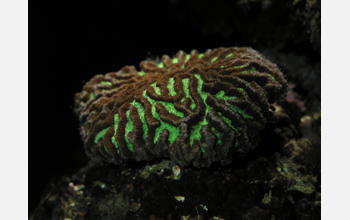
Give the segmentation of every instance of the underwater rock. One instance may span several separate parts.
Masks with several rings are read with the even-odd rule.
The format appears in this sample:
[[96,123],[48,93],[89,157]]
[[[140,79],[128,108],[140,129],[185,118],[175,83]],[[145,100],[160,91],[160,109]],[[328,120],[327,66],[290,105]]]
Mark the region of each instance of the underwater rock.
[[81,134],[87,155],[95,161],[106,161],[116,164],[125,163],[130,160],[140,161],[153,159],[155,157],[166,157],[171,159],[181,166],[186,166],[192,164],[197,167],[209,167],[212,162],[220,161],[223,166],[232,163],[232,154],[243,155],[256,146],[259,140],[259,133],[264,127],[271,115],[270,104],[285,97],[287,90],[287,83],[277,66],[269,61],[256,51],[250,48],[241,48],[233,47],[208,50],[203,54],[199,54],[195,49],[190,54],[180,51],[172,58],[163,54],[162,62],[144,61],[140,63],[141,71],[137,71],[134,66],[127,66],[116,72],[95,76],[84,87],[82,92],[76,94],[74,112],[79,116],[81,127]]

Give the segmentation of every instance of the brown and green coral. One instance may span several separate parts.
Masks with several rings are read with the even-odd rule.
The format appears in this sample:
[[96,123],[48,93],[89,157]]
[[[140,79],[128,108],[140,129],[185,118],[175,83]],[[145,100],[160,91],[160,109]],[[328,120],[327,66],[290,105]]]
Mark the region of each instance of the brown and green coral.
[[184,166],[192,164],[197,167],[208,167],[212,162],[219,161],[224,165],[231,163],[233,154],[243,155],[256,146],[259,140],[259,133],[264,127],[270,115],[270,104],[286,96],[287,84],[278,67],[269,61],[256,51],[250,48],[241,48],[233,47],[208,50],[201,55],[194,49],[189,55],[180,50],[173,59],[166,55],[162,57],[161,62],[145,61],[140,62],[141,71],[137,71],[134,66],[126,66],[119,71],[96,76],[85,85],[82,92],[76,94],[74,111],[79,117],[81,125],[81,133],[87,155],[96,160],[103,160],[117,164],[125,163],[130,160],[142,161],[151,159],[155,157],[168,157],[180,165]]

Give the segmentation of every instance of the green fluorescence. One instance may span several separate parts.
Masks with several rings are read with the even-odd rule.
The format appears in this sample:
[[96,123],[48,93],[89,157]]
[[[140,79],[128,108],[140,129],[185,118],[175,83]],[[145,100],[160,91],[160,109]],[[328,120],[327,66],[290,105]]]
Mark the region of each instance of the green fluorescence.
[[275,82],[275,77],[270,74],[267,74],[272,78]]
[[201,78],[199,74],[195,74],[194,76],[198,79],[198,85],[197,90],[204,102],[205,103],[207,98],[209,94],[210,93],[202,91],[202,87],[204,82]]
[[[250,71],[251,72],[257,72],[256,68],[254,67],[252,67]],[[243,73],[247,73],[249,71],[247,70],[243,71],[241,72]],[[235,68],[236,68],[236,67],[235,66]],[[237,66],[237,68],[238,68],[238,67]]]
[[160,62],[157,66],[159,68],[163,68],[164,67],[164,63]]
[[161,95],[161,89],[158,87],[156,85],[157,82],[154,83],[150,85],[154,88],[156,94]]
[[186,78],[182,80],[184,87],[184,91],[186,95],[186,97],[190,98],[192,102],[191,106],[191,110],[192,110],[196,107],[196,103],[195,105],[194,101],[190,95],[189,88],[189,78]]
[[107,90],[103,89],[102,88],[102,92],[105,92]]
[[185,100],[185,98],[182,98],[180,102],[183,103]]
[[184,63],[181,67],[183,70],[185,67]]
[[[198,79],[198,92],[205,103],[209,93],[207,92],[202,91],[202,87],[204,82],[198,74],[193,75]],[[237,129],[233,126],[231,120],[223,116],[222,115],[219,111],[218,113],[223,119],[238,135],[239,136],[240,134]],[[229,99],[234,99],[238,97],[226,96],[225,95],[224,91],[220,91],[215,95],[217,98],[224,99],[225,101]],[[194,137],[191,139],[192,134],[191,133],[190,140],[191,140],[195,138],[195,136],[197,140],[200,136],[198,134],[198,130],[200,130],[200,128],[195,128],[193,134]],[[222,142],[220,139],[220,134],[217,130],[216,132],[214,127],[212,130],[217,137],[219,138],[218,143],[219,144],[223,143]],[[205,117],[203,121],[199,123],[201,126],[206,125],[208,124]],[[205,116],[208,114],[208,111],[213,108],[207,105]]]
[[204,55],[203,53],[202,53],[198,55],[198,59],[202,58]]
[[158,113],[156,111],[155,105],[156,101],[152,99],[148,96],[147,95],[147,91],[146,89],[143,93],[143,96],[149,101],[152,106],[152,107],[151,111],[153,116],[157,119],[160,120]]
[[105,151],[109,154],[109,152],[106,146],[104,146]]
[[[224,96],[225,92],[221,90],[220,92],[215,95],[216,97],[220,99],[224,99],[226,104],[231,107],[232,110],[242,115],[244,118],[253,119],[253,116],[252,116],[248,114],[243,110],[236,106],[234,106],[226,101],[229,99],[236,99],[237,97]],[[247,94],[242,88],[239,88],[240,90],[245,92]]]
[[221,140],[221,136],[220,132],[216,131],[216,130],[213,126],[211,129],[213,132],[217,137],[218,138],[218,142],[216,143],[221,144],[222,142]]
[[177,64],[179,61],[179,59],[177,58],[173,58],[172,62],[173,64]]
[[185,62],[186,62],[190,59],[191,55],[190,54],[186,54]]
[[222,65],[221,68],[226,68],[228,66],[226,65]]
[[[225,96],[224,94],[226,93],[222,90],[215,95],[216,98],[225,100],[226,104],[231,107],[232,110],[242,115],[244,118],[253,119],[253,116],[252,116],[248,114],[243,110],[236,106],[234,106],[228,103],[227,100],[230,99],[235,99],[238,97]],[[247,94],[242,88],[237,88],[240,90],[246,93]]]
[[[240,143],[236,137],[235,146],[237,149],[240,145]],[[240,135],[239,133],[238,137]]]
[[248,114],[243,110],[236,106],[234,106],[226,102],[227,105],[231,107],[230,108],[234,111],[238,113],[243,117],[249,119],[253,119],[253,116],[252,116]]
[[229,57],[233,56],[233,53],[229,53],[231,54],[227,54],[225,57],[225,58],[229,58]]
[[190,143],[192,146],[195,139],[199,141],[200,141],[202,136],[201,137],[200,129],[205,125],[209,124],[206,119],[205,117],[204,119],[197,124],[193,126],[192,127],[190,138]]
[[135,99],[131,104],[132,105],[137,108],[138,113],[140,118],[143,125],[143,131],[144,131],[143,135],[143,139],[145,139],[146,135],[148,132],[148,128],[147,123],[145,117],[145,112],[144,108],[141,103],[137,102],[136,101]]
[[225,117],[220,113],[222,112],[218,112],[218,113],[224,120],[232,129],[238,133],[239,133],[237,129],[233,126],[231,120]]
[[97,143],[99,139],[103,138],[107,131],[108,131],[109,127],[108,127],[104,129],[97,134],[95,138],[94,142]]
[[224,91],[222,90],[220,91],[214,96],[219,99],[224,99],[226,101],[229,99],[237,99],[237,97],[233,96],[226,96]]
[[112,83],[108,81],[103,81],[99,83],[101,84],[108,85],[112,85]]
[[85,121],[83,125],[84,126],[88,125],[87,124],[87,121]]
[[194,104],[193,102],[190,106],[191,110],[194,110],[196,106],[195,102]]
[[204,82],[201,78],[200,75],[196,74],[195,75],[195,76],[198,80],[198,85],[197,90],[207,107],[206,109],[205,116],[206,116],[209,110],[209,109],[213,108],[211,107],[206,104],[206,100],[208,96],[210,93],[202,91],[202,87]]
[[[239,66],[235,66],[232,68],[241,68],[245,66],[245,64]],[[244,72],[244,71],[243,70],[243,72]]]
[[169,85],[168,83],[167,87],[169,91],[169,95],[174,96],[177,94],[174,89],[174,87],[175,81],[173,77],[169,79]]
[[236,88],[239,90],[243,92],[248,96],[247,92],[242,88]]
[[[151,103],[152,107],[152,115],[154,111],[157,115],[158,113],[156,111],[155,104],[158,103],[162,104],[167,110],[168,112],[177,116],[181,118],[185,117],[184,116],[184,113],[180,111],[176,110],[174,103],[172,103],[161,101],[156,101],[152,99],[148,96],[147,97],[146,91],[147,91],[146,89],[143,93],[143,96]],[[160,120],[160,118],[156,118],[159,120]]]
[[130,111],[129,109],[126,113],[127,119],[128,121],[125,128],[125,139],[127,143],[127,146],[132,153],[134,151],[133,146],[129,141],[128,136],[127,138],[128,133],[132,132],[134,129],[134,127],[132,119],[130,117]]
[[[192,145],[195,139],[199,141],[200,141],[201,137],[201,135],[200,131],[203,126],[209,124],[207,120],[206,121],[206,116],[210,108],[207,104],[206,106],[207,106],[205,114],[204,119],[201,121],[196,125],[192,126],[192,128],[190,138],[190,144]],[[202,90],[203,81],[200,76],[201,75],[195,74],[195,76],[198,80],[198,88],[197,86],[198,92],[205,103],[206,100],[209,94],[210,93],[204,92]]]
[[163,129],[167,129],[168,130],[170,134],[168,140],[169,140],[171,144],[175,141],[179,134],[179,128],[177,127],[175,127],[164,122],[160,119],[159,115],[156,111],[156,109],[155,104],[158,103],[163,104],[167,110],[171,113],[176,115],[180,117],[184,117],[184,114],[181,112],[176,110],[173,103],[169,103],[161,101],[156,101],[147,96],[147,91],[146,89],[143,93],[143,96],[149,101],[152,106],[152,116],[158,120],[161,124],[161,126],[156,129],[155,137],[154,139],[154,143],[157,143],[160,133]]
[[213,126],[211,129],[213,132],[218,138],[219,140],[220,138],[220,132],[216,131],[216,130]]
[[211,63],[215,62],[218,58],[219,57],[215,57],[211,59]]
[[[116,140],[115,139],[117,132],[118,127],[120,119],[119,120],[119,116],[120,115],[116,114],[114,116],[114,134],[111,139],[112,143],[114,144],[117,149],[118,149],[118,145]],[[119,151],[118,152],[119,154]]]
[[201,149],[204,155],[204,157],[207,157],[207,155],[203,147],[201,147]]
[[175,127],[166,123],[162,121],[161,122],[161,126],[160,126],[156,129],[155,134],[154,143],[156,144],[160,135],[161,131],[164,131],[162,130],[167,129],[169,131],[169,135],[168,139],[171,145],[175,140],[176,140],[179,135],[180,128],[179,127]]
[[94,93],[92,92],[90,95],[90,99],[94,99],[96,97]]
[[140,71],[136,73],[138,73],[138,75],[143,76],[146,74],[144,71]]

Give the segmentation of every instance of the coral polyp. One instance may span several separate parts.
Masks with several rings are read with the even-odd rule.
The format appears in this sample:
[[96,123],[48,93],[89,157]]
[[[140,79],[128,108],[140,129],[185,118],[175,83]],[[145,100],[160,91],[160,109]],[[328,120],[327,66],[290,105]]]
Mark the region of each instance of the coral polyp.
[[166,55],[162,56],[161,62],[143,61],[140,64],[141,71],[137,71],[134,66],[126,66],[119,71],[95,76],[84,87],[82,92],[76,94],[74,111],[79,117],[81,125],[81,134],[87,155],[94,160],[102,160],[117,164],[125,163],[131,160],[139,161],[152,159],[156,157],[168,157],[180,165],[185,166],[192,164],[197,167],[209,167],[212,162],[220,161],[223,166],[231,163],[234,154],[243,155],[256,146],[259,140],[259,133],[264,128],[271,113],[270,107],[272,103],[285,97],[287,90],[287,83],[277,66],[269,61],[256,51],[250,48],[241,48],[234,47],[209,50],[201,54],[194,50],[188,54],[180,50],[172,59]]

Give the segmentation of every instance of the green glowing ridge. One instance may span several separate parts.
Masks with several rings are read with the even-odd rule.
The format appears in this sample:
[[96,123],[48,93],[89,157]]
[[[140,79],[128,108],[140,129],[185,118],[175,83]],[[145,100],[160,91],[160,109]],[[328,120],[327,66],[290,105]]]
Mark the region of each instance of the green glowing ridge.
[[146,89],[143,93],[143,96],[149,101],[152,106],[152,116],[158,120],[162,124],[156,130],[154,139],[154,143],[156,143],[158,142],[158,138],[162,130],[166,129],[170,132],[169,136],[168,140],[169,140],[171,144],[175,141],[179,134],[179,128],[177,127],[175,127],[164,122],[160,119],[159,115],[156,111],[155,103],[160,103],[164,105],[170,113],[177,114],[183,117],[184,114],[183,113],[176,110],[173,103],[168,103],[160,101],[156,101],[147,96],[147,91]]
[[145,117],[145,113],[144,108],[141,103],[137,102],[136,101],[135,99],[131,104],[132,105],[137,108],[138,113],[140,118],[143,125],[143,138],[144,140],[148,131],[148,128],[147,123]]
[[[191,107],[190,105],[191,109],[191,110],[195,109],[196,105],[194,102],[194,101],[190,95],[189,88],[189,78],[184,79],[182,80],[184,87],[184,91],[186,95],[186,97],[190,98],[192,102]],[[181,102],[183,102],[182,99]]]
[[[178,117],[182,118],[184,117],[184,113],[180,111],[176,110],[174,103],[161,101],[157,101],[152,99],[146,94],[147,90],[146,89],[143,93],[143,96],[151,103],[152,107],[152,113],[156,111],[155,108],[155,104],[158,103],[162,104],[169,112],[170,113],[176,115]],[[160,95],[161,95],[160,91],[159,94]]]
[[126,113],[128,122],[127,123],[125,129],[125,139],[127,143],[127,146],[132,153],[134,151],[133,146],[129,141],[128,137],[127,137],[129,133],[133,131],[134,129],[134,127],[132,119],[130,117],[130,111],[129,109]]
[[174,87],[175,81],[173,77],[169,79],[169,85],[168,83],[167,87],[169,91],[169,95],[174,96],[177,94],[174,89]]
[[232,125],[232,121],[224,116],[223,116],[221,112],[218,112],[218,113],[230,127],[239,134],[240,134],[236,128]]
[[106,146],[104,146],[105,151],[109,154],[109,152]]
[[204,55],[203,53],[202,53],[198,55],[198,59],[202,58]]
[[[193,131],[191,132],[190,139],[190,144],[192,145],[195,139],[199,141],[200,141],[201,137],[200,130],[202,127],[202,126],[207,125],[209,124],[207,120],[206,121],[206,116],[210,108],[206,105],[207,106],[205,114],[203,121],[201,121],[196,125],[192,126]],[[197,90],[199,94],[205,103],[209,93],[207,92],[202,91],[203,80],[201,79],[200,75],[196,74],[194,75],[198,80],[198,85]]]
[[219,57],[215,57],[211,59],[211,63],[215,62],[218,58]]
[[94,93],[92,92],[90,95],[90,99],[94,99],[96,97]]
[[146,74],[144,71],[140,71],[136,73],[138,73],[138,75],[143,76]]
[[266,74],[269,75],[275,82],[275,77],[270,74]]
[[234,53],[229,53],[231,54],[227,54],[225,57],[226,59],[234,55],[232,54]]
[[191,55],[190,54],[186,54],[185,63],[190,59]]
[[224,99],[226,101],[229,99],[237,99],[237,97],[230,96],[226,96],[224,91],[222,90],[220,91],[214,96],[219,99]]
[[103,81],[99,83],[101,84],[108,85],[112,85],[112,83],[108,81]]
[[213,133],[217,136],[218,140],[218,144],[221,144],[222,143],[221,138],[221,133],[217,131],[216,130],[213,126],[211,129]]
[[157,68],[163,68],[164,67],[164,63],[160,62],[157,66],[159,67]]
[[179,62],[179,58],[173,58],[172,62],[173,64],[177,64]]
[[201,147],[201,149],[204,155],[204,157],[207,157],[207,155],[203,147]]
[[109,127],[108,127],[104,129],[97,134],[95,138],[94,142],[97,143],[99,139],[103,138],[107,131],[108,131]]
[[156,94],[161,95],[161,89],[160,88],[156,86],[157,82],[154,83],[150,85],[154,88]]
[[245,64],[239,66],[235,66],[232,68],[240,68],[244,67]]
[[114,144],[117,149],[118,153],[119,153],[118,145],[116,140],[115,139],[117,132],[118,127],[120,119],[119,118],[119,114],[115,114],[114,117],[114,134],[111,139],[112,143]]
[[[225,93],[222,89],[220,92],[215,95],[215,97],[220,99],[224,99],[226,104],[231,107],[232,110],[242,115],[244,118],[253,119],[253,116],[252,116],[248,114],[243,110],[236,106],[232,105],[227,102],[227,100],[231,99],[235,99],[238,97],[232,97],[224,95]],[[246,93],[247,94],[242,88],[237,88],[240,90]]]
[[[250,71],[251,72],[256,72],[257,71],[255,67],[252,67]],[[242,73],[248,73],[248,70],[244,70],[246,71],[242,71]],[[238,67],[234,67],[237,68],[238,68]],[[240,67],[242,66],[238,66]]]

